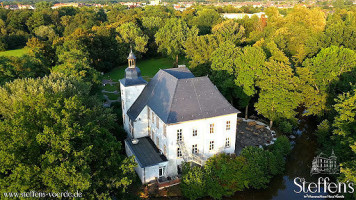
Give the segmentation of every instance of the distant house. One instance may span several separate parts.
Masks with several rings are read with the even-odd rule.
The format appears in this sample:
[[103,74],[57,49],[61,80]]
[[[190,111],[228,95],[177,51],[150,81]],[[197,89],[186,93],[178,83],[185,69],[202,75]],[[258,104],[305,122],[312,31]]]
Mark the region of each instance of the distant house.
[[14,10],[18,10],[19,9],[18,5],[5,5],[4,8],[7,9]]
[[136,56],[131,52],[128,58],[129,65],[125,72],[125,78],[120,80],[120,85],[123,115],[123,123],[128,136],[125,142],[125,149],[128,156],[134,155],[138,165],[135,169],[143,184],[158,179],[168,179],[176,176],[181,173],[181,166],[183,162],[191,162],[203,166],[208,158],[219,152],[234,153],[235,148],[237,115],[240,111],[234,108],[222,95],[208,77],[195,77],[185,66],[160,70],[148,83],[142,78],[140,70],[136,65]]
[[63,7],[78,7],[81,5],[78,3],[57,3],[55,4],[50,8],[55,9]]
[[224,18],[231,19],[241,19],[245,17],[246,16],[250,18],[255,15],[259,18],[267,18],[267,17],[264,12],[258,12],[260,13],[255,13],[251,14],[247,13],[225,13],[221,14]]
[[30,10],[36,9],[31,5],[18,5],[18,8],[21,9],[32,9]]
[[158,5],[162,2],[160,0],[151,0],[149,5]]

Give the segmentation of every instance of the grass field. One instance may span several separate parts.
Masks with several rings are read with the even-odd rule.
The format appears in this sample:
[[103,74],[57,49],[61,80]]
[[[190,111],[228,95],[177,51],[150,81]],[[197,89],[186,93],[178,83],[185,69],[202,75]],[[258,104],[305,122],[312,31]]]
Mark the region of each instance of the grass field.
[[21,57],[21,56],[26,54],[27,53],[27,49],[25,48],[21,48],[23,49],[19,49],[4,51],[0,52],[0,56],[12,56]]
[[[174,61],[172,59],[168,58],[153,58],[149,59],[143,60],[138,60],[137,63],[137,67],[139,67],[141,71],[141,74],[144,79],[148,81],[161,69],[172,68],[173,66]],[[120,79],[124,78],[124,72],[127,67],[127,65],[123,65],[123,66],[118,67],[109,72],[104,75],[104,79],[110,79],[113,81],[117,81]],[[181,59],[178,64],[188,64],[187,60]]]
[[[153,58],[149,59],[143,60],[138,60],[137,65],[140,68],[142,77],[147,81],[151,81],[150,80],[159,70],[160,69],[172,68],[173,66],[174,61],[172,59],[168,58]],[[124,78],[125,69],[127,68],[127,65],[122,65],[122,66],[115,68],[111,71],[107,73],[104,75],[104,79],[110,79],[115,82],[117,82],[121,79]],[[108,83],[106,86],[102,86],[102,89],[109,91],[119,90],[119,84],[111,86]],[[110,100],[116,100],[119,96],[119,94],[115,94],[105,93],[105,95],[107,95]],[[179,61],[179,64],[188,64],[188,61],[183,58]]]
[[101,88],[107,91],[111,92],[119,89],[119,84],[111,85],[108,84],[104,86]]

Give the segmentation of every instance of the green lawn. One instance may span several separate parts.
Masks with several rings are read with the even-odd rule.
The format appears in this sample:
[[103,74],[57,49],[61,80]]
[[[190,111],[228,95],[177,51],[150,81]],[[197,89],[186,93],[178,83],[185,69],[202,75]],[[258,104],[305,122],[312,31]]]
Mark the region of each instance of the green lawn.
[[119,84],[113,84],[112,86],[109,84],[107,84],[101,88],[105,89],[103,90],[110,91],[111,92],[116,90],[119,91]]
[[[172,68],[173,66],[174,61],[172,59],[168,58],[153,58],[149,59],[143,60],[138,60],[137,65],[140,68],[142,77],[147,81],[151,81],[150,80],[159,70],[160,69]],[[123,78],[124,78],[124,74],[125,70],[127,67],[127,65],[122,65],[122,66],[115,68],[111,71],[107,73],[104,75],[104,79],[111,79],[111,80],[116,82]],[[119,88],[119,84],[113,85],[112,86],[108,84],[106,86],[102,86],[101,88],[107,91],[113,91],[115,90],[120,91]],[[107,95],[110,100],[117,100],[120,94],[102,93],[106,95]],[[184,58],[183,58],[179,60],[179,64],[186,64],[188,67],[188,61]]]
[[107,97],[111,100],[117,100],[119,96],[118,94],[108,93],[104,93],[104,95],[109,96]]
[[5,51],[0,52],[0,56],[12,56],[21,57],[23,55],[27,54],[27,49],[25,48],[20,48],[22,49],[18,49]]
[[[172,59],[168,58],[153,58],[149,59],[143,60],[138,60],[137,63],[137,67],[139,67],[141,71],[141,74],[144,79],[148,81],[161,69],[172,68],[173,66],[174,61]],[[124,65],[119,67],[115,68],[110,72],[109,72],[104,75],[104,79],[110,79],[113,81],[118,81],[118,80],[123,78],[124,76],[124,71],[127,67],[127,65]],[[179,61],[179,64],[188,64],[188,63],[184,58]]]

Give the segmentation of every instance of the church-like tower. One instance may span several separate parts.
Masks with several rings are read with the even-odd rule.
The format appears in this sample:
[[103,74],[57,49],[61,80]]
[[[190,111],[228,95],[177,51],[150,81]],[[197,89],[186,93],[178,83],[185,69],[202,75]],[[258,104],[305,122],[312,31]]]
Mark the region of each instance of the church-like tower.
[[148,83],[141,77],[141,73],[140,69],[136,66],[136,58],[134,54],[131,48],[131,50],[127,59],[128,59],[128,66],[125,70],[125,76],[122,80],[121,78],[120,83],[121,98],[122,108],[123,120],[124,128],[127,133],[131,133],[129,119],[127,115],[127,111],[135,101],[142,91],[146,85]]

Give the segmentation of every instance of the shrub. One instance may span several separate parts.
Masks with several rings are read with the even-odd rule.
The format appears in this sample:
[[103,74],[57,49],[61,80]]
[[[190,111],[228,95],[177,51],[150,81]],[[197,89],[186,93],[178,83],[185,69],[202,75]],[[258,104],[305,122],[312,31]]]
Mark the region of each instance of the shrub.
[[288,137],[283,135],[283,136],[278,137],[274,144],[270,147],[271,152],[276,153],[274,154],[279,153],[284,157],[288,155],[290,153],[291,149],[291,145],[289,140]]
[[244,190],[248,185],[246,173],[248,169],[247,163],[245,158],[241,156],[233,157],[224,153],[222,153],[214,156],[209,159],[204,167],[206,184],[206,188],[207,194],[215,199],[220,199],[224,196],[232,196],[235,192]]
[[192,200],[195,199],[205,196],[206,193],[205,186],[204,172],[202,168],[198,166],[191,167],[188,163],[184,163],[183,166],[182,171],[183,173],[180,186],[182,192],[184,196]]
[[282,120],[279,124],[279,130],[284,133],[291,133],[293,128],[293,124],[288,121],[283,120],[283,122]]

